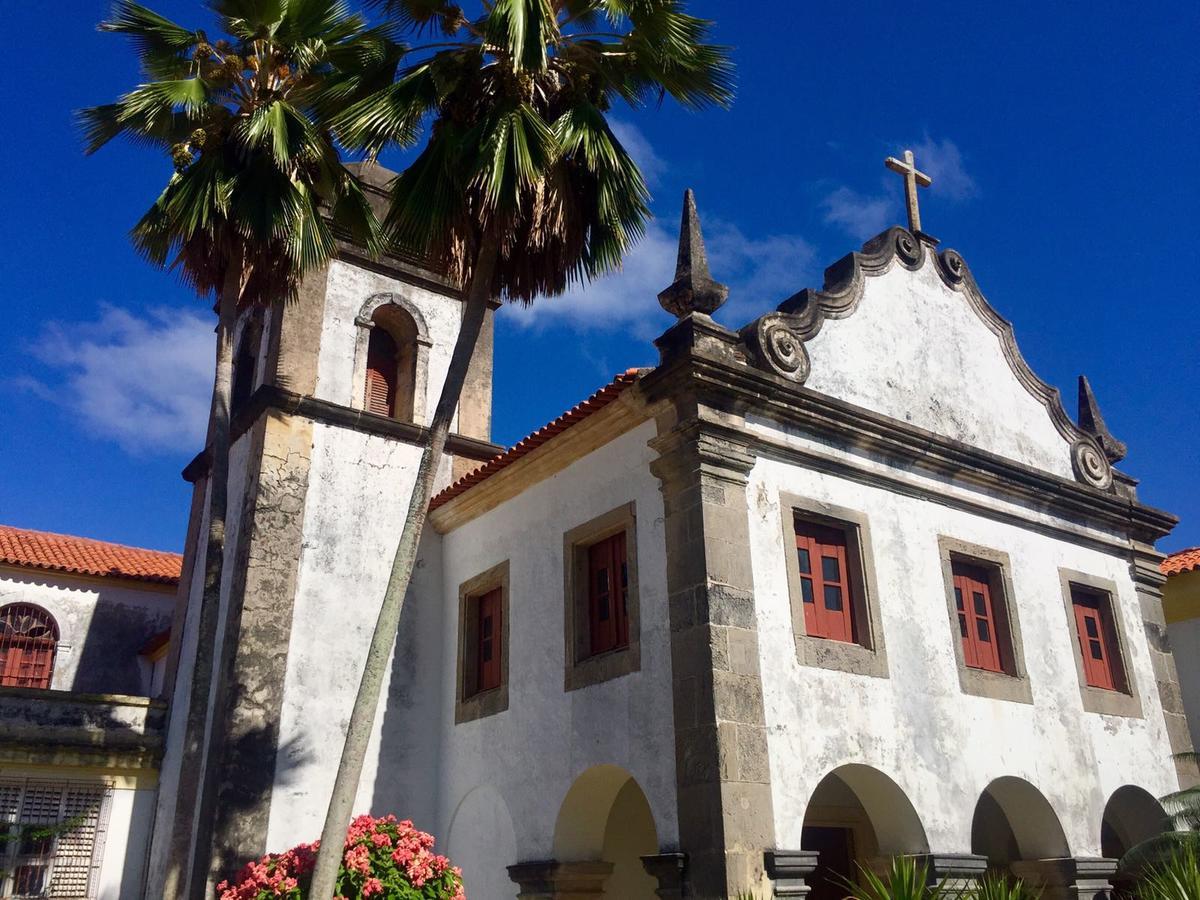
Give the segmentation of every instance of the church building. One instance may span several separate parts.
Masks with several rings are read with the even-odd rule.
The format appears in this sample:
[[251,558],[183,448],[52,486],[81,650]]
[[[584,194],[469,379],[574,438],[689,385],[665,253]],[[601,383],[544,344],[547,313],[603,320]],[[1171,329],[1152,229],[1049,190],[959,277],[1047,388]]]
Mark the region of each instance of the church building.
[[[1143,504],[1084,378],[1076,418],[1021,357],[1012,326],[987,302],[963,257],[921,229],[915,188],[926,181],[909,156],[888,163],[906,177],[909,227],[891,227],[827,268],[821,289],[804,289],[735,331],[711,318],[728,294],[708,270],[694,198],[685,197],[677,278],[658,298],[677,321],[656,340],[658,365],[627,371],[508,450],[490,442],[492,331],[489,315],[460,406],[407,603],[355,810],[411,818],[461,868],[472,900],[610,898],[842,897],[839,879],[907,854],[927,862],[932,877],[967,883],[996,868],[1040,887],[1046,900],[1107,897],[1122,852],[1164,827],[1157,798],[1193,782],[1195,771],[1172,757],[1191,746],[1162,610],[1159,540],[1177,520]],[[245,313],[235,337],[237,374],[221,637],[234,642],[230,686],[189,716],[204,561],[206,456],[187,467],[195,491],[170,655],[171,700],[148,871],[148,897],[186,885],[193,841],[212,832],[214,883],[243,860],[318,838],[363,660],[405,514],[426,425],[443,383],[462,312],[460,290],[416,259],[372,259],[344,244],[336,261],[306,281],[297,304]],[[217,817],[202,829],[196,799],[214,782]],[[380,203],[389,172],[364,170]]]

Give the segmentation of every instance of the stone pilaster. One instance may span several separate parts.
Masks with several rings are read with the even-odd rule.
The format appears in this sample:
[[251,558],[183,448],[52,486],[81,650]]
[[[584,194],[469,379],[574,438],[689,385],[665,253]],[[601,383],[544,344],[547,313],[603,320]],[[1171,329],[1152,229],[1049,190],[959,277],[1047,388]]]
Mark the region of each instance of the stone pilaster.
[[[1166,579],[1159,568],[1163,556],[1148,545],[1136,543],[1130,568],[1139,602],[1142,622],[1147,639],[1155,681],[1162,707],[1171,753],[1180,754],[1192,750],[1192,741],[1183,705],[1177,670],[1170,646],[1162,602],[1162,587]],[[1181,787],[1186,788],[1200,783],[1200,773],[1195,762],[1176,758],[1175,763]]]
[[767,873],[773,884],[773,897],[778,898],[806,898],[813,888],[807,881],[819,864],[819,855],[817,851],[809,850],[788,851],[774,850],[765,852],[765,865]]
[[684,892],[685,876],[687,864],[687,854],[679,852],[668,852],[655,855],[642,856],[641,861],[647,873],[659,882],[655,894],[664,900],[680,900],[685,896]]
[[507,868],[509,876],[519,887],[518,900],[585,900],[603,896],[605,882],[612,873],[612,863],[601,861],[559,862],[555,860],[518,863]]
[[1068,857],[1056,859],[1015,861],[1011,866],[1013,873],[1035,891],[1039,893],[1042,900],[1109,900],[1113,897],[1111,880],[1117,870],[1117,860],[1103,858]]
[[926,866],[927,878],[929,885],[940,885],[945,895],[950,898],[969,896],[983,877],[988,867],[988,859],[983,856],[967,854],[926,853],[912,856],[918,866]]
[[716,900],[766,888],[763,854],[774,842],[772,801],[759,660],[746,488],[754,458],[748,449],[719,428],[711,429],[694,415],[680,421],[679,406],[662,414],[653,447],[661,454],[652,466],[664,496],[680,848],[688,853],[688,896]]

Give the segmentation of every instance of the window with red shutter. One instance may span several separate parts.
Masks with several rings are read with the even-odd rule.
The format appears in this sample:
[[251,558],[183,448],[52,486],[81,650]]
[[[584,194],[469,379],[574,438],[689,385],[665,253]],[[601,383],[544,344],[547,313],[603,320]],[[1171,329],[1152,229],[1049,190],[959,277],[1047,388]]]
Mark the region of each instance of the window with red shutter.
[[795,522],[796,549],[806,633],[810,636],[845,642],[857,641],[853,591],[848,564],[846,531],[810,522],[797,518]]
[[1118,664],[1113,657],[1116,647],[1109,606],[1109,597],[1072,587],[1071,597],[1086,682],[1089,686],[1112,691],[1124,689],[1118,675]]
[[399,361],[399,351],[395,340],[385,328],[377,326],[371,329],[368,344],[367,367],[364,408],[369,412],[390,417],[394,412]]
[[962,643],[965,663],[969,667],[996,672],[1004,672],[1000,647],[1001,636],[999,632],[991,594],[989,573],[983,568],[955,560],[952,564],[954,592],[959,632]]
[[588,613],[591,656],[629,646],[628,608],[628,567],[626,555],[626,533],[622,531],[592,545],[587,549],[588,567]]
[[5,686],[48,689],[51,683],[59,633],[55,621],[45,610],[31,604],[10,604],[0,610],[0,685]]
[[477,598],[477,624],[476,659],[475,670],[477,674],[475,690],[476,693],[499,687],[501,683],[502,623],[502,593],[499,587]]

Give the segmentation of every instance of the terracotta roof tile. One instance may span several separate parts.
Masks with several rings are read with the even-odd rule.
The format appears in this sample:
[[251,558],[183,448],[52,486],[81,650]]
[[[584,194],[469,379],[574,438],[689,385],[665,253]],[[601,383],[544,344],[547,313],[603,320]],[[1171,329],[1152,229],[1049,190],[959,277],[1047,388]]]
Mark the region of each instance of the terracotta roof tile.
[[1161,564],[1161,569],[1163,573],[1169,576],[1200,569],[1200,547],[1193,547],[1169,555]]
[[177,584],[180,577],[182,558],[179,554],[131,547],[90,539],[0,525],[0,563],[90,576],[114,577],[167,584]]
[[507,450],[447,487],[434,497],[430,505],[431,510],[439,507],[512,464],[558,435],[607,406],[638,380],[648,369],[631,368],[615,377],[612,382],[546,425],[532,433]]

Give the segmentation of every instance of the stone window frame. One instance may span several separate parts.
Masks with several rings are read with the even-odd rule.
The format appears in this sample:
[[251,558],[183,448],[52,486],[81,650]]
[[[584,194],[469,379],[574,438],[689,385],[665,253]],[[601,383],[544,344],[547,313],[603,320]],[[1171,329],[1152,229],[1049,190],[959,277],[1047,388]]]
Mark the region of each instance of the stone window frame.
[[[498,714],[509,709],[510,576],[509,559],[502,562],[461,583],[458,590],[458,653],[456,687],[455,720],[456,725]],[[497,588],[501,590],[501,602],[499,646],[500,655],[500,683],[497,687],[467,695],[467,687],[475,680],[474,655],[478,625],[472,618],[476,605],[470,602]]]
[[[640,670],[640,600],[637,553],[636,502],[630,501],[567,531],[563,540],[564,596],[564,633],[565,665],[564,690],[569,692],[617,678]],[[587,550],[591,545],[622,531],[626,533],[627,601],[629,640],[626,646],[595,655],[589,655]]]
[[[802,665],[886,679],[889,673],[868,515],[860,511],[780,491],[779,495],[785,566],[797,660]],[[851,643],[808,636],[806,631],[799,571],[789,547],[795,548],[795,519],[798,514],[803,519],[844,531],[847,536],[847,557],[858,641]]]
[[[1144,714],[1129,651],[1129,644],[1118,599],[1118,587],[1115,581],[1060,566],[1059,575],[1072,651],[1084,709],[1092,713],[1133,718],[1143,718]],[[1109,615],[1115,634],[1115,648],[1122,669],[1124,689],[1111,691],[1089,685],[1086,679],[1071,591],[1072,584],[1106,597]]]
[[[1033,704],[1031,683],[1025,661],[1019,611],[1011,575],[1013,569],[1008,553],[945,535],[938,535],[940,565],[943,577],[951,634],[960,686],[963,693],[1004,701]],[[954,587],[953,563],[956,559],[988,572],[993,618],[1004,672],[997,672],[967,666],[962,645]]]
[[426,425],[428,382],[429,356],[432,345],[425,319],[419,308],[401,293],[385,292],[372,295],[364,302],[354,320],[356,331],[352,375],[353,409],[366,410],[366,386],[368,349],[371,328],[378,327],[372,318],[379,309],[393,304],[411,318],[416,328],[413,397],[412,423],[419,426]]

